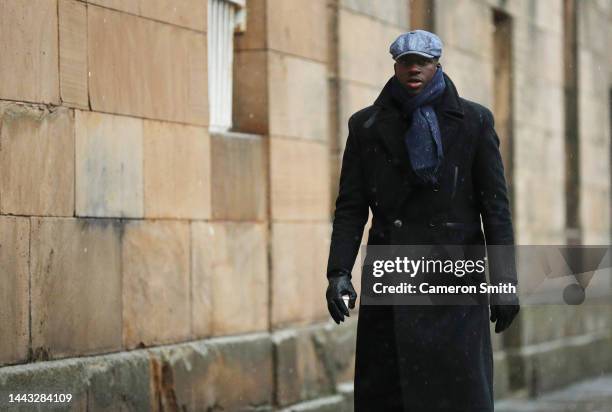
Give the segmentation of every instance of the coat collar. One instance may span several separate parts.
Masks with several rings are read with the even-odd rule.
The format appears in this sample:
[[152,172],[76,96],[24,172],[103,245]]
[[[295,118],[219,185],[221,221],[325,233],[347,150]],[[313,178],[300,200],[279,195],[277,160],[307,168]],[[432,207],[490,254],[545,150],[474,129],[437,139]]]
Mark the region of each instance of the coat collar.
[[[434,105],[434,109],[438,112],[442,112],[463,120],[464,114],[464,110],[457,91],[455,85],[447,74],[443,72],[443,77],[446,84],[445,91]],[[399,111],[399,108],[393,99],[391,93],[391,89],[392,77],[386,83],[381,92],[375,101],[374,105],[391,110]]]
[[[393,163],[410,176],[412,180],[416,180],[416,176],[410,165],[409,157],[405,147],[403,138],[408,126],[405,116],[391,96],[391,79],[389,79],[373,104],[379,108],[375,116],[376,131],[393,160]],[[436,113],[440,129],[444,156],[446,158],[452,145],[457,141],[457,133],[464,119],[464,109],[454,84],[447,75],[443,73],[446,86],[444,94],[432,105]],[[443,165],[440,174],[444,168],[445,162],[443,159]]]

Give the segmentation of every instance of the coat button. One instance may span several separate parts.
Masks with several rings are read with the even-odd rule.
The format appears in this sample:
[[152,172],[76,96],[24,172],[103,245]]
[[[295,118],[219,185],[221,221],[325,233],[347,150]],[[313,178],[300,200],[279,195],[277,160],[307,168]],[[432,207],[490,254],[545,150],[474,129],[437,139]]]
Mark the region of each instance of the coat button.
[[438,192],[440,190],[440,186],[439,183],[435,183],[433,186],[433,190],[434,192]]
[[400,228],[402,225],[402,221],[400,219],[396,219],[394,222],[394,226]]
[[430,220],[428,225],[429,225],[430,228],[432,228],[436,227],[437,224],[436,223],[433,219],[431,220]]

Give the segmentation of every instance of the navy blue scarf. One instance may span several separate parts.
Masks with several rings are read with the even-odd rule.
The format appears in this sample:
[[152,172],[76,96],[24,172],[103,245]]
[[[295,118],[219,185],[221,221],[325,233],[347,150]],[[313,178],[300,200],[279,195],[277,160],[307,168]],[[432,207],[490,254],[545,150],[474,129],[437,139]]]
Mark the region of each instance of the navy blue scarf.
[[437,118],[432,105],[444,92],[446,85],[444,80],[442,68],[438,68],[432,79],[418,95],[410,95],[397,78],[393,75],[391,86],[391,95],[401,106],[403,112],[413,119],[404,137],[404,141],[409,154],[412,167],[419,178],[426,184],[435,184],[437,180],[436,174],[443,158],[443,151],[440,131]]

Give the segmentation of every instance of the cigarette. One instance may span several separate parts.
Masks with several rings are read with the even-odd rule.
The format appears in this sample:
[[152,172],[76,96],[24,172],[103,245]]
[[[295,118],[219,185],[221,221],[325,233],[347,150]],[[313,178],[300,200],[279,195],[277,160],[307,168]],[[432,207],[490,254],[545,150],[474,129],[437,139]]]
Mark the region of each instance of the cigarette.
[[348,301],[349,303],[349,295],[342,295],[342,298],[347,308],[349,308]]

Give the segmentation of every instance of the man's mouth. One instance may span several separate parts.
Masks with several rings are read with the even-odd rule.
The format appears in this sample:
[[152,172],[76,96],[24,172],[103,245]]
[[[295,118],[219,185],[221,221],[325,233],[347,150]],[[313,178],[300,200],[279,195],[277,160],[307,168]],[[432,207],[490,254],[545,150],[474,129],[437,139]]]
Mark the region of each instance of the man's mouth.
[[408,79],[407,86],[410,88],[417,88],[421,86],[422,82],[421,80],[417,79],[410,79],[409,81]]

